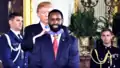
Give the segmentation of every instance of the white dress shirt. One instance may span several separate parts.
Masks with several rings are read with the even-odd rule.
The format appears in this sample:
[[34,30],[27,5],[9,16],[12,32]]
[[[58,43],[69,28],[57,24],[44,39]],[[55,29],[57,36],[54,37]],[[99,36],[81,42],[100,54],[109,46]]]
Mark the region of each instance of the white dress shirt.
[[[10,29],[19,39],[18,35],[20,35],[20,31],[16,31],[11,28]],[[22,36],[19,37],[22,38]]]
[[[40,23],[40,24],[43,30],[49,31],[50,30],[49,26],[50,25],[46,25],[41,22]],[[45,27],[47,26],[47,28]]]
[[[58,43],[58,47],[59,46],[61,35],[62,34],[59,34],[57,39]],[[51,35],[50,34],[52,43],[54,42],[54,37],[55,36]]]
[[40,24],[43,30],[44,28],[45,30],[45,26],[47,26],[41,22],[40,23]]

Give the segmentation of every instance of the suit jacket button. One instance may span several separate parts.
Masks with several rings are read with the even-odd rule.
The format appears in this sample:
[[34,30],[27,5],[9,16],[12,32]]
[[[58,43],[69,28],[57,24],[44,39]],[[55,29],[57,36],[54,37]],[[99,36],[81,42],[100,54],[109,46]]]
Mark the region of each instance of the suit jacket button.
[[65,41],[63,38],[62,41]]
[[115,64],[113,67],[114,68],[116,68]]

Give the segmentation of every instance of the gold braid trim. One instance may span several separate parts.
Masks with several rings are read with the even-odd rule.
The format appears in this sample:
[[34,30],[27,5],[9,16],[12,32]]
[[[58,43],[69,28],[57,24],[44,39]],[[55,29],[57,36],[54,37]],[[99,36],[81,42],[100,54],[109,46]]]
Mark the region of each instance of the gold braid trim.
[[[110,65],[112,65],[112,56],[109,50],[108,51],[105,56],[103,60],[100,60],[98,54],[97,50],[95,49],[91,50],[90,54],[91,53],[90,55],[92,59],[95,63],[100,65],[100,68],[102,68],[102,64],[104,64],[107,60],[108,58],[110,61]],[[98,61],[99,62],[96,61],[92,55],[92,53],[93,51],[94,50]]]

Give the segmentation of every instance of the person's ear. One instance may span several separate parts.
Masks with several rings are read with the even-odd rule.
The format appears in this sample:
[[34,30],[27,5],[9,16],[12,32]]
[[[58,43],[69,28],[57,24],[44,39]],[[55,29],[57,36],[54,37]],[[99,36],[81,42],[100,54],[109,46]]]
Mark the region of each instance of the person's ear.
[[40,17],[39,12],[37,12],[37,16]]
[[63,25],[64,21],[62,18],[61,25]]
[[112,33],[112,38],[114,38],[115,37]]
[[13,24],[12,23],[12,20],[9,20],[9,25]]

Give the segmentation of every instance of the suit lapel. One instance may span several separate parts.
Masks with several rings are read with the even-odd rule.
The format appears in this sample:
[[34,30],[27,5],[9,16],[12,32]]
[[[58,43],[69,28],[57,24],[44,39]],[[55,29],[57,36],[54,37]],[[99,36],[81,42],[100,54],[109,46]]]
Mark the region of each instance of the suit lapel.
[[[59,59],[61,55],[67,47],[68,38],[66,34],[64,32],[61,36],[58,49],[56,60],[56,62],[58,58]],[[55,60],[54,52],[52,40],[51,42],[51,36],[47,34],[46,38],[44,39],[46,39],[45,42],[45,48],[47,51],[48,53],[46,54],[49,54],[49,58],[51,58],[51,60]],[[47,40],[47,44],[46,42]],[[47,45],[47,46],[46,47],[46,45]],[[48,49],[46,49],[46,48],[47,48]]]
[[43,30],[42,25],[40,23],[42,22],[40,22],[37,24],[40,30]]
[[64,52],[65,48],[68,48],[66,47],[68,39],[67,36],[66,37],[64,32],[61,36],[58,49],[57,56],[56,60],[60,58],[61,54]]
[[[34,24],[36,25],[32,28],[34,29],[30,29],[34,31],[31,33],[33,37],[34,36],[40,33],[43,29],[40,23],[40,21],[38,24]],[[36,31],[36,29],[37,29],[37,30]]]
[[[51,60],[54,60],[54,54],[53,45],[51,40],[51,36],[47,34],[46,40],[45,41],[45,45],[47,49],[46,49],[49,55],[49,58],[51,58]],[[47,41],[47,42],[46,43],[46,41]]]

